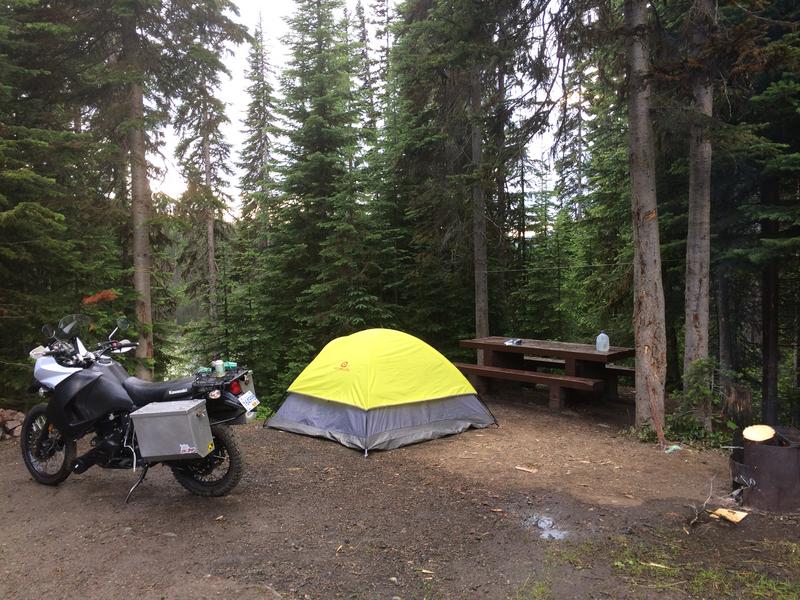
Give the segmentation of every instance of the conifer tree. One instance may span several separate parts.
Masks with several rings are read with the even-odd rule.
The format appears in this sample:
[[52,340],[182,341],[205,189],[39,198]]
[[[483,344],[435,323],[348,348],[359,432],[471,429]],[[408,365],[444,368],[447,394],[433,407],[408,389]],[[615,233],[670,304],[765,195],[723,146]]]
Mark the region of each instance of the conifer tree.
[[[7,2],[0,14],[0,272],[3,282],[0,291],[0,362],[4,367],[0,379],[0,386],[6,399],[23,391],[30,383],[30,366],[24,359],[30,348],[44,341],[39,331],[43,324],[55,325],[61,316],[78,311],[82,299],[106,287],[116,290],[111,296],[121,297],[112,308],[119,314],[132,304],[127,268],[121,261],[120,222],[126,217],[106,191],[111,188],[107,166],[111,153],[93,133],[85,130],[85,110],[77,93],[83,55],[73,47],[81,31],[60,19],[60,11],[44,3]],[[111,309],[86,307],[98,320],[105,327]]]
[[[363,129],[374,131],[377,125],[378,113],[375,77],[373,73],[374,67],[370,49],[370,40],[364,8],[361,0],[355,6],[355,38],[353,44],[356,63],[356,73],[360,84],[359,95],[361,101],[365,104]],[[374,144],[374,139],[370,140]]]
[[246,76],[249,83],[247,90],[250,99],[244,121],[245,142],[240,152],[238,165],[243,172],[239,184],[244,199],[243,214],[247,217],[263,214],[261,225],[266,228],[264,232],[266,245],[268,245],[270,195],[274,194],[276,159],[276,144],[277,122],[275,94],[271,80],[272,72],[265,44],[262,24],[259,20],[252,37]]
[[285,39],[291,57],[282,77],[281,113],[287,124],[282,133],[288,142],[284,148],[269,249],[265,254],[267,303],[272,340],[293,340],[276,363],[276,386],[285,385],[322,345],[334,337],[368,326],[381,325],[384,313],[372,289],[373,273],[372,236],[363,203],[358,196],[357,171],[351,168],[351,160],[357,151],[359,114],[356,109],[352,53],[346,37],[346,28],[341,18],[342,3],[337,0],[301,0],[289,21],[290,32]]
[[197,23],[206,23],[215,31],[236,30],[227,13],[236,11],[230,2],[207,1],[190,4],[181,0],[115,0],[111,4],[96,2],[93,10],[87,10],[87,3],[73,0],[65,12],[87,41],[83,61],[88,76],[83,77],[83,93],[92,115],[91,127],[125,149],[127,169],[118,171],[122,177],[129,177],[130,185],[124,187],[130,192],[133,232],[133,280],[137,294],[136,315],[139,322],[138,375],[147,378],[152,377],[153,343],[152,296],[151,290],[152,252],[150,244],[153,201],[149,183],[148,151],[155,149],[160,141],[156,134],[177,99],[187,99],[196,92],[196,76],[215,61],[197,44]]
[[239,184],[243,201],[242,216],[230,241],[231,258],[230,265],[231,290],[227,297],[230,319],[237,325],[231,330],[230,341],[233,356],[247,361],[248,366],[265,375],[272,372],[274,357],[280,350],[277,339],[272,337],[274,313],[271,309],[271,302],[274,298],[269,275],[269,254],[272,250],[272,229],[276,219],[277,120],[275,95],[271,79],[272,74],[260,20],[251,38],[247,73],[249,102],[244,122],[245,141],[239,155],[239,164],[242,174]]
[[634,318],[635,346],[639,359],[636,365],[636,425],[651,422],[661,444],[665,444],[664,431],[664,405],[666,370],[666,343],[663,289],[656,192],[655,142],[650,114],[652,64],[649,52],[648,11],[647,2],[640,0],[625,0],[625,21],[629,37],[628,51],[629,77],[629,136],[632,208],[634,237]]
[[179,98],[174,124],[182,138],[175,149],[185,178],[199,194],[193,199],[196,208],[204,215],[205,229],[207,295],[211,320],[216,318],[217,291],[216,234],[218,216],[225,207],[225,194],[226,176],[233,174],[229,164],[230,148],[220,128],[229,121],[225,113],[225,105],[217,96],[222,76],[231,76],[222,60],[229,44],[243,42],[245,32],[226,17],[224,12],[235,10],[231,2],[200,3],[191,15],[196,33],[181,59],[186,69],[185,91]]

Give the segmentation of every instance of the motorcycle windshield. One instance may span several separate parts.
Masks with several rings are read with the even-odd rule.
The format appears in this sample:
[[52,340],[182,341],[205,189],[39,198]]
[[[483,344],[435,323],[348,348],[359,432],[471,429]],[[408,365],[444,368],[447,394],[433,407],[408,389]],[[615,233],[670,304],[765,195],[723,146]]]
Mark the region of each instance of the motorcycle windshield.
[[68,340],[76,337],[89,325],[90,321],[89,317],[81,314],[72,314],[64,317],[59,321],[56,333],[56,337],[62,340]]

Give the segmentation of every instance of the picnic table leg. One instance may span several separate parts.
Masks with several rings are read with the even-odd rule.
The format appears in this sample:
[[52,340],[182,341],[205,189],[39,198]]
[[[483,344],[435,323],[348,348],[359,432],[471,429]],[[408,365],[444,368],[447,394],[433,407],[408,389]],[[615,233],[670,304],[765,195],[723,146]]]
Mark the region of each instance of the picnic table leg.
[[581,361],[578,365],[577,370],[580,376],[595,379],[599,379],[603,381],[603,389],[596,395],[600,397],[606,395],[611,398],[616,398],[616,377],[608,373],[604,363],[598,362]]
[[615,400],[619,399],[618,390],[618,376],[611,374],[606,374],[605,379],[605,388],[607,397],[611,399]]
[[565,374],[568,376],[577,376],[577,361],[573,358],[565,358]]
[[477,364],[485,366],[494,366],[494,353],[492,350],[484,349],[479,349],[477,352]]
[[[491,393],[492,389],[491,379],[479,376],[470,376],[469,379],[479,395],[486,395]],[[487,366],[494,366],[494,352],[491,350],[487,350],[479,349],[476,356],[478,365]]]
[[564,389],[557,385],[549,385],[549,409],[556,411],[561,411],[564,407],[564,402],[565,394]]

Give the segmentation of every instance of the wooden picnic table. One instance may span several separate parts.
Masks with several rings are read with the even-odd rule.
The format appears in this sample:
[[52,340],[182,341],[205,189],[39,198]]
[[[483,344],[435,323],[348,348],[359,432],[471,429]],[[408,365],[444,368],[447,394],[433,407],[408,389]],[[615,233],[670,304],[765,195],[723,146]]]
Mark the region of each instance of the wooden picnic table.
[[584,369],[602,365],[634,356],[635,352],[633,348],[611,346],[607,352],[598,352],[594,345],[544,340],[522,339],[520,345],[507,345],[506,342],[513,338],[498,336],[464,340],[459,343],[463,347],[483,350],[483,364],[487,366],[512,367],[521,366],[525,356],[557,358],[564,360],[565,374],[578,377]]
[[[611,362],[635,356],[634,348],[612,346],[605,352],[596,351],[595,345],[545,340],[523,339],[517,344],[508,344],[509,340],[516,339],[500,336],[487,337],[460,341],[461,346],[482,351],[482,360],[476,365],[457,363],[458,368],[471,375],[543,384],[549,386],[551,408],[562,408],[564,388],[596,393],[603,392],[615,396],[617,376],[633,376],[633,369],[615,366]],[[539,368],[563,369],[563,373],[536,373]]]

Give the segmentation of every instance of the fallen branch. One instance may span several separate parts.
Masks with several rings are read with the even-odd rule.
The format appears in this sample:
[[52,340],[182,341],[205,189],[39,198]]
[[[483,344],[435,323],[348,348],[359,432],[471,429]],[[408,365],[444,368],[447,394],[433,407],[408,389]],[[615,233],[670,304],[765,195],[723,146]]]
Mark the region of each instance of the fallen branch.
[[699,521],[700,517],[705,511],[708,504],[713,496],[713,477],[710,482],[710,488],[709,493],[706,499],[700,508],[694,505],[686,505],[695,511],[695,516],[687,524],[689,530],[684,530],[688,532],[698,521]]

